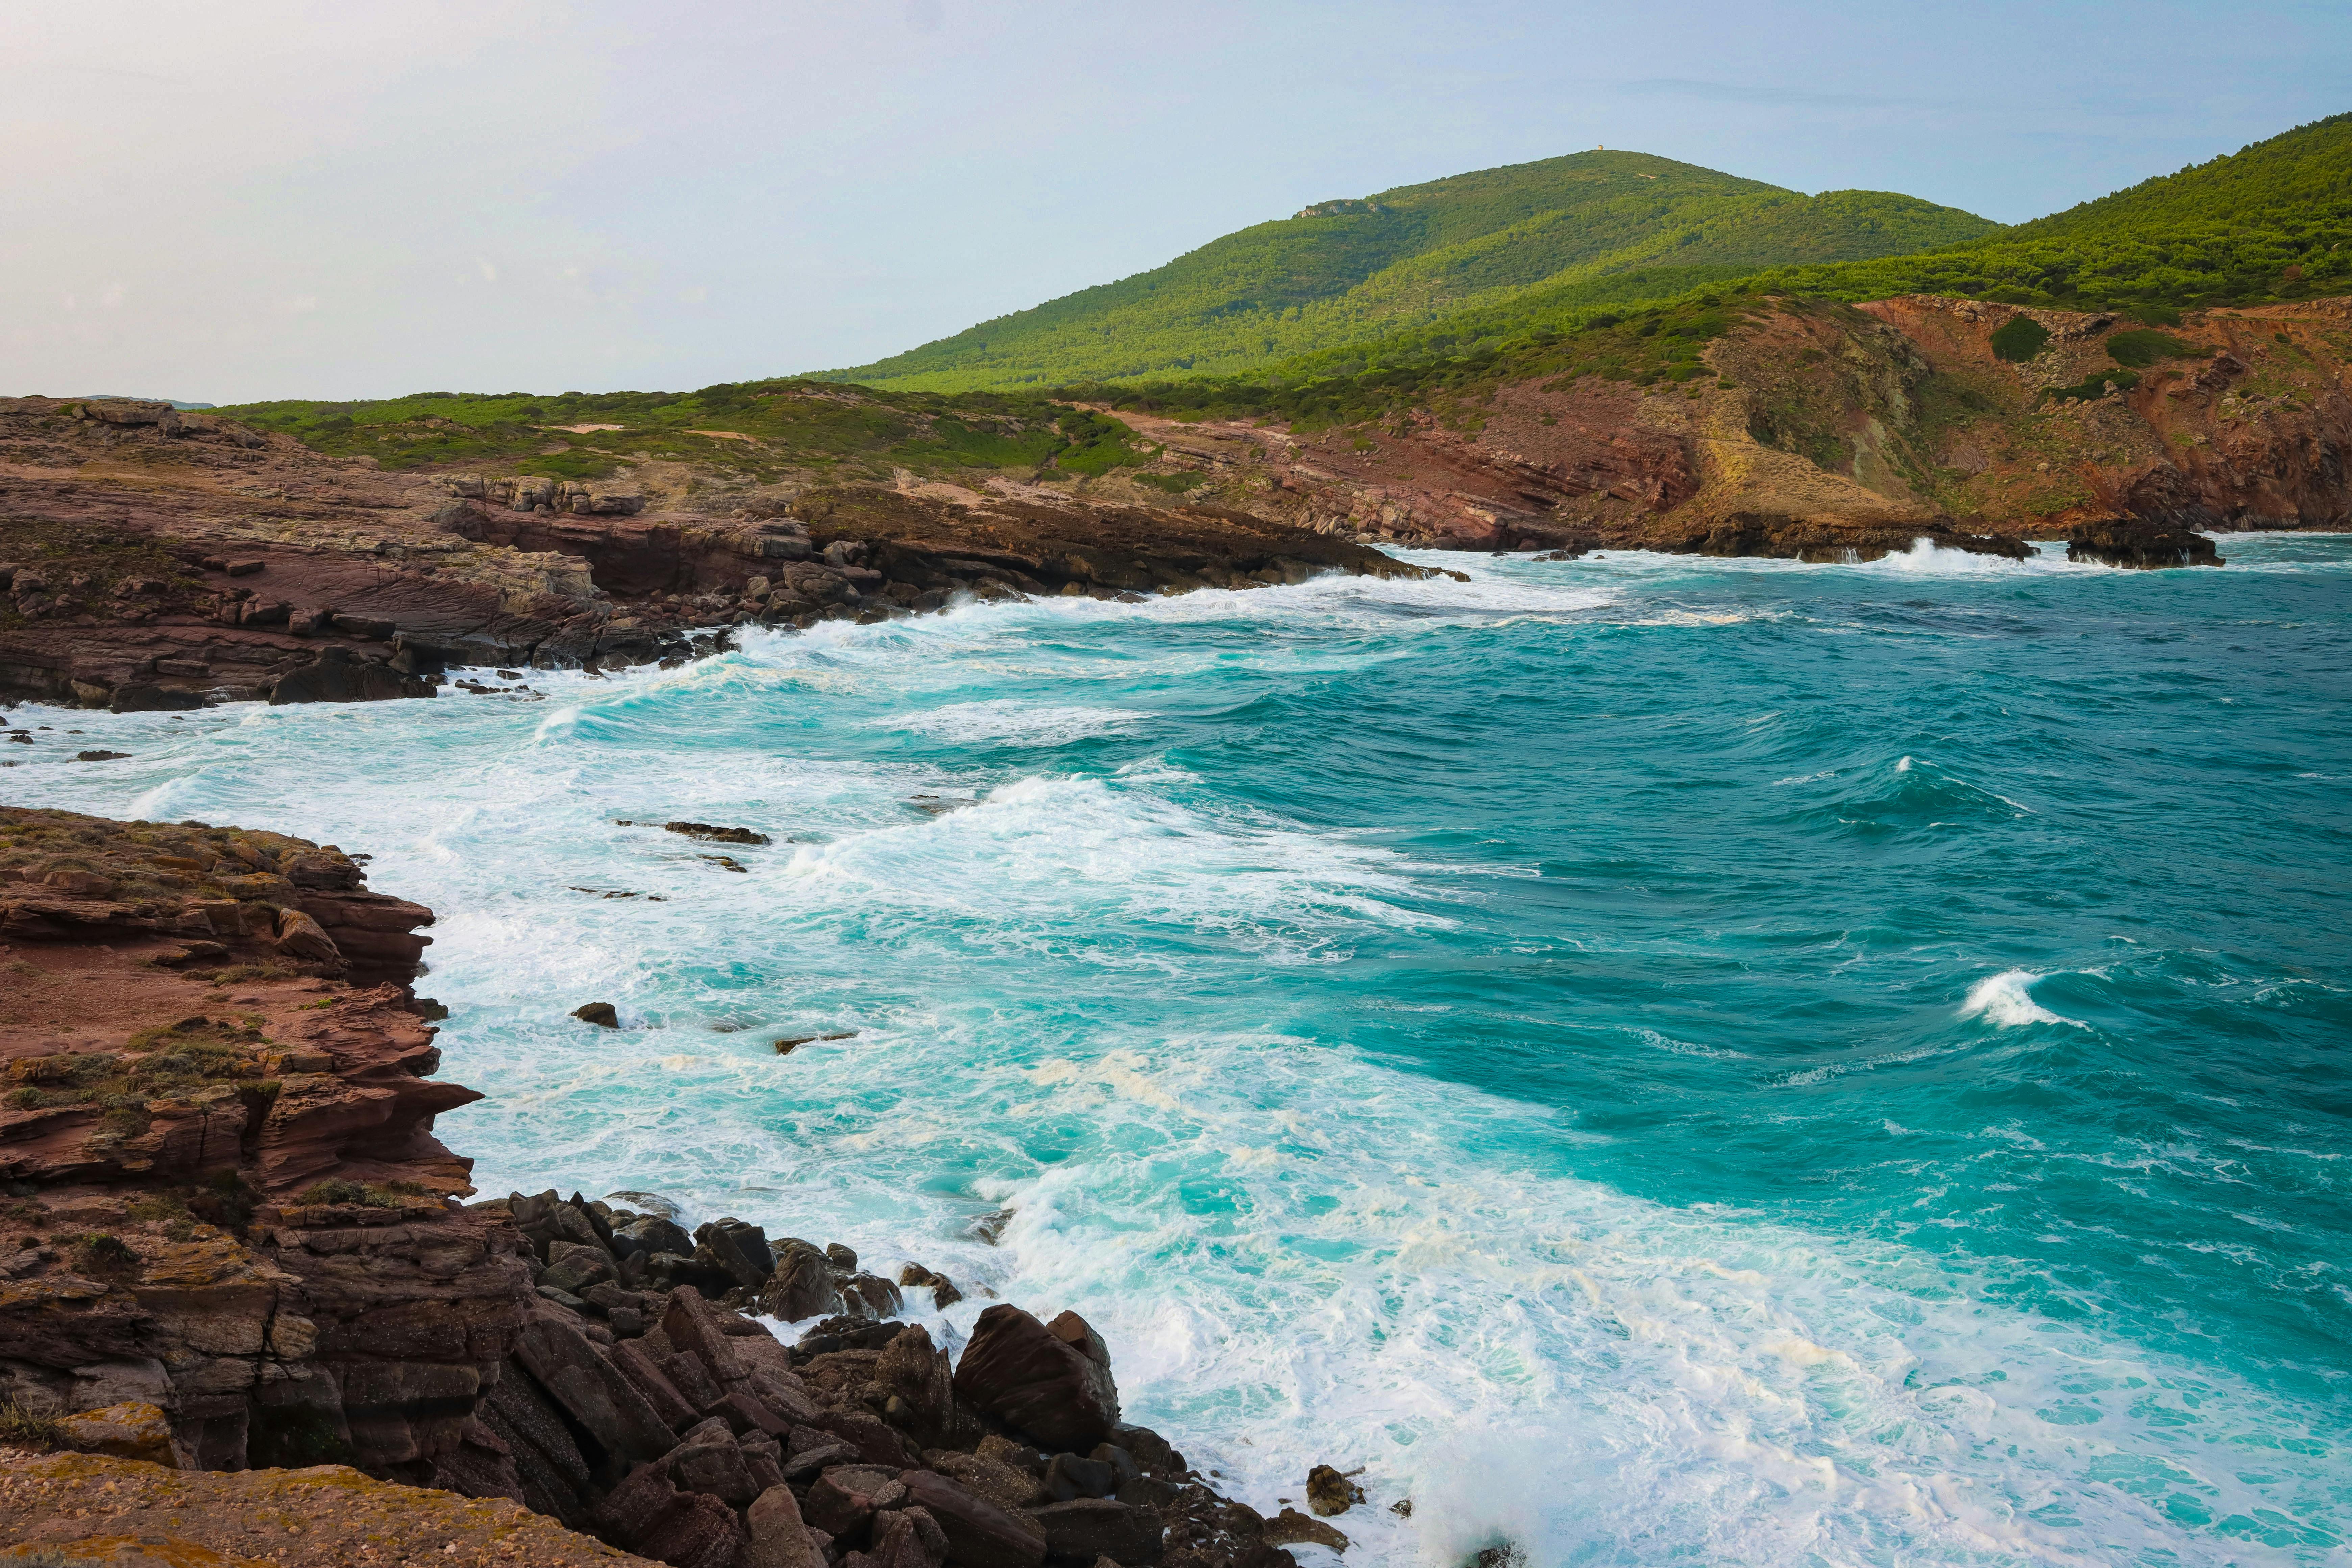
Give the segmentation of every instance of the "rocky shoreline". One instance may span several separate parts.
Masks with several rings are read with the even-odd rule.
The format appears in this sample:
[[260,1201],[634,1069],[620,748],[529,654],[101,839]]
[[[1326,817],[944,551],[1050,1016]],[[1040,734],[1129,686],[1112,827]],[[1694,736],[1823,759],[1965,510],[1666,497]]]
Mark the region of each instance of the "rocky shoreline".
[[[333,846],[198,824],[123,823],[54,811],[0,808],[0,967],[12,1005],[0,1018],[0,1476],[27,1478],[28,1497],[69,1496],[101,1459],[152,1492],[163,1471],[358,1473],[410,1489],[418,1519],[438,1519],[436,1493],[516,1505],[605,1545],[682,1568],[1289,1568],[1288,1545],[1346,1546],[1321,1517],[1361,1500],[1347,1479],[1323,1469],[1274,1521],[1217,1493],[1161,1436],[1124,1419],[1108,1348],[1083,1319],[992,1302],[957,1346],[909,1318],[956,1300],[955,1286],[915,1263],[877,1275],[848,1251],[722,1218],[688,1232],[649,1194],[520,1194],[467,1205],[469,1164],[433,1136],[435,1116],[481,1097],[437,1079],[434,1032],[410,986],[431,911],[366,889],[360,864]],[[234,1487],[174,1505],[190,1538],[240,1529]],[[87,1506],[41,1512],[39,1541],[86,1538]],[[96,1455],[62,1469],[25,1448]]]
[[685,660],[718,648],[735,627],[881,622],[972,600],[1050,595],[1107,597],[1299,582],[1322,572],[1416,577],[1429,574],[1366,545],[1219,507],[1085,502],[1044,486],[993,479],[981,491],[950,486],[852,484],[708,495],[699,476],[679,478],[669,492],[639,481],[587,483],[464,472],[401,475],[311,452],[289,437],[148,402],[0,398],[0,695],[119,711],[184,710],[225,700],[348,701],[432,696],[451,667],[609,670]]

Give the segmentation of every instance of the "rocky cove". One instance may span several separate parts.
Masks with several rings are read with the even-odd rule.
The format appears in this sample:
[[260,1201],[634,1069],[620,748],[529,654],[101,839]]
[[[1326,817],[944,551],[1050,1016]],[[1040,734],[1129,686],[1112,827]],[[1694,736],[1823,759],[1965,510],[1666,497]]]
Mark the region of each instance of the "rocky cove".
[[[1161,1435],[1125,1419],[1108,1346],[1081,1317],[991,1302],[961,1334],[939,1315],[961,1292],[911,1258],[877,1272],[851,1252],[720,1217],[688,1232],[655,1194],[514,1195],[470,1204],[469,1165],[434,1137],[434,1119],[480,1096],[436,1079],[432,1006],[411,987],[432,911],[367,889],[360,860],[337,848],[275,834],[0,807],[0,1056],[8,1087],[0,1112],[0,1430],[20,1539],[69,1548],[100,1535],[65,1497],[82,1483],[103,1512],[177,1486],[164,1543],[242,1550],[256,1499],[344,1475],[391,1483],[369,1505],[443,1528],[455,1497],[517,1507],[628,1553],[688,1568],[1043,1568],[1048,1564],[1287,1564],[1290,1544],[1347,1545],[1325,1517],[1363,1503],[1350,1480],[1300,1456],[1301,1501],[1271,1520],[1222,1496]],[[559,1561],[562,1538],[538,1533],[527,1556],[505,1561]],[[195,1471],[230,1478],[195,1491],[163,1478]]]

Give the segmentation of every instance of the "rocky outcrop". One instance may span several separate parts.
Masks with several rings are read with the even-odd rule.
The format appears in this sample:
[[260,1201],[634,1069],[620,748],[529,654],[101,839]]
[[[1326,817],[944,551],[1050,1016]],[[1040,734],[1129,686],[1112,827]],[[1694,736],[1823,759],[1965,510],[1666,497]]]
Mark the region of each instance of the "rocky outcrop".
[[2112,518],[2077,523],[2068,532],[2068,558],[2074,561],[2092,561],[2126,568],[2147,569],[2198,565],[2221,566],[2225,563],[2210,537],[2185,527],[2135,518]]
[[1316,571],[1413,573],[1373,550],[1238,511],[1096,501],[1038,485],[939,486],[743,485],[742,476],[688,476],[658,496],[635,481],[389,473],[217,417],[121,402],[0,398],[0,693],[119,711],[172,710],[226,700],[343,701],[427,697],[451,666],[612,669],[683,660],[723,647],[730,627],[806,626],[829,618],[873,621],[939,609],[963,597],[1063,593],[1102,595],[1300,581]]
[[[1088,1568],[1105,1556],[1133,1568],[1292,1568],[1261,1516],[1212,1491],[1162,1436],[1123,1420],[1108,1345],[1076,1312],[1043,1320],[1003,1302],[982,1313],[960,1362],[855,1253],[722,1217],[688,1231],[668,1216],[549,1192],[465,1205],[469,1167],[433,1137],[435,1117],[479,1097],[431,1078],[439,1057],[408,986],[429,910],[373,893],[341,851],[279,835],[0,809],[0,952],[16,1004],[0,1020],[0,1162],[12,1246],[0,1247],[0,1397],[16,1431],[152,1468],[364,1476],[515,1505],[640,1556],[688,1568]],[[953,1287],[917,1264],[903,1274],[945,1303]],[[788,1344],[756,1307],[806,1325]],[[73,1513],[36,1513],[53,1540]]]

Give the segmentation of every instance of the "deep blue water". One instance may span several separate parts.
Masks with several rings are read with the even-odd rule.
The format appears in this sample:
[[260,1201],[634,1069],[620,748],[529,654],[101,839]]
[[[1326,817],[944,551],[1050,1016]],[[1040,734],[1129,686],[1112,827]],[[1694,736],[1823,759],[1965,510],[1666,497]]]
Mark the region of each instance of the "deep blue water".
[[[1468,561],[1473,584],[1343,582],[1119,606],[1058,601],[771,639],[675,673],[533,679],[545,696],[126,718],[19,711],[136,752],[126,763],[67,764],[60,732],[0,781],[9,800],[275,826],[373,853],[373,882],[443,911],[426,990],[448,1002],[447,1072],[493,1095],[442,1125],[487,1187],[634,1188],[946,1272],[1043,1309],[1078,1306],[1109,1338],[1129,1404],[1270,1512],[1316,1462],[1369,1466],[1351,1561],[1443,1561],[1507,1534],[1549,1563],[2347,1563],[2352,1300],[2351,885],[2352,538],[2229,538],[2225,570],[2141,574],[1921,553],[1860,567],[1658,558]],[[614,818],[740,823],[778,837],[727,871],[701,847]],[[606,1036],[564,1016],[601,997],[630,1026]],[[778,1036],[854,1029],[857,1037],[773,1054]],[[1015,1215],[994,1247],[971,1226],[1003,1205]]]

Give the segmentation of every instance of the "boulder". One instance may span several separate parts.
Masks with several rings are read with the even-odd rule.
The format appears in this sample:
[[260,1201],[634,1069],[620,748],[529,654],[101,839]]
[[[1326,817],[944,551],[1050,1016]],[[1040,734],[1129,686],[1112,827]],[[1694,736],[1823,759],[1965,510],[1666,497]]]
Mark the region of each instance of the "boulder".
[[1000,1303],[981,1313],[953,1378],[954,1392],[964,1403],[1000,1420],[1050,1449],[1083,1452],[1108,1439],[1118,1425],[1119,1406],[1105,1346],[1082,1318],[1066,1311],[1049,1326],[1017,1307]]
[[868,1551],[875,1568],[942,1568],[949,1552],[944,1531],[924,1508],[911,1507],[900,1510],[877,1511],[869,1528],[871,1544]]
[[514,1355],[535,1382],[607,1451],[632,1460],[648,1461],[661,1458],[675,1445],[674,1433],[634,1384],[607,1361],[580,1330],[560,1315],[544,1310],[523,1323],[516,1340]]
[[1324,1546],[1343,1553],[1350,1543],[1349,1538],[1335,1527],[1286,1507],[1276,1518],[1266,1522],[1261,1539],[1270,1545],[1284,1546],[1306,1543]]
[[1104,1556],[1129,1568],[1159,1563],[1162,1552],[1162,1530],[1153,1514],[1108,1499],[1095,1498],[1055,1503],[1029,1510],[1027,1517],[1043,1531],[1049,1563],[1089,1565]]
[[1034,1476],[1000,1460],[974,1455],[944,1450],[925,1453],[926,1467],[947,1477],[969,1491],[1007,1511],[1017,1511],[1054,1500]]
[[761,1228],[730,1218],[709,1222],[694,1232],[698,1261],[706,1257],[739,1286],[754,1291],[766,1283],[775,1266]]
[[1055,1501],[1108,1498],[1114,1494],[1122,1478],[1110,1464],[1066,1452],[1055,1455],[1049,1463],[1044,1480],[1045,1489]]
[[2126,517],[2112,517],[2076,524],[2068,533],[2068,560],[2094,561],[2125,568],[2149,569],[2206,565],[2220,567],[2225,563],[2209,537],[2183,525]]
[[806,1521],[839,1539],[857,1539],[877,1509],[893,1507],[908,1497],[908,1487],[885,1467],[848,1465],[827,1468],[809,1489],[803,1511]]
[[1306,1489],[1310,1508],[1316,1516],[1328,1517],[1345,1513],[1352,1505],[1365,1501],[1364,1492],[1347,1476],[1329,1465],[1317,1465],[1310,1469]]
[[605,1002],[591,1002],[575,1008],[571,1016],[576,1019],[602,1027],[614,1028],[619,1026],[618,1013],[612,1004]]
[[172,1424],[163,1408],[152,1403],[131,1401],[66,1416],[57,1424],[65,1445],[79,1451],[143,1461],[171,1468],[181,1468],[173,1447]]
[[694,1429],[663,1461],[679,1489],[716,1496],[736,1507],[749,1506],[761,1493],[761,1488],[755,1483],[744,1454],[725,1422],[714,1420]]
[[679,1430],[695,1419],[697,1414],[640,1342],[633,1339],[615,1344],[609,1359],[644,1396],[657,1416],[673,1430]]
[[691,1255],[695,1245],[692,1237],[671,1219],[657,1215],[646,1215],[629,1221],[614,1229],[613,1242],[616,1254],[627,1251],[640,1254],[668,1253],[682,1257]]
[[203,707],[203,698],[198,692],[149,683],[125,683],[115,688],[109,701],[109,710],[117,713],[194,710]]
[[943,1476],[921,1469],[900,1474],[910,1503],[927,1510],[946,1535],[949,1556],[962,1568],[1040,1568],[1047,1547],[1043,1527],[1034,1522],[1034,1515],[1013,1513],[971,1493]]
[[671,1292],[659,1326],[670,1343],[680,1352],[690,1354],[701,1363],[723,1392],[740,1386],[748,1381],[748,1372],[730,1343],[724,1324],[735,1316],[711,1305],[692,1285],[681,1285]]
[[614,1268],[610,1256],[601,1247],[556,1239],[549,1244],[549,1265],[538,1279],[541,1286],[552,1286],[579,1298],[586,1289],[612,1281]]
[[787,1240],[777,1258],[771,1277],[760,1291],[757,1303],[763,1314],[790,1323],[839,1313],[843,1300],[826,1258],[804,1243]]
[[875,1369],[875,1378],[890,1391],[884,1418],[907,1432],[925,1447],[961,1448],[978,1436],[977,1423],[957,1404],[950,1359],[945,1352],[935,1347],[926,1328],[912,1324],[899,1331],[884,1349]]
[[434,697],[436,691],[431,681],[395,671],[387,665],[355,661],[348,650],[338,646],[322,648],[315,661],[280,675],[268,698],[272,705],[328,701],[357,701]]
[[785,1485],[770,1486],[746,1512],[747,1542],[738,1568],[828,1568],[821,1548],[813,1541],[795,1498]]
[[310,915],[298,909],[287,908],[279,910],[276,923],[276,944],[279,952],[299,960],[341,967],[344,961],[339,949],[320,923]]

